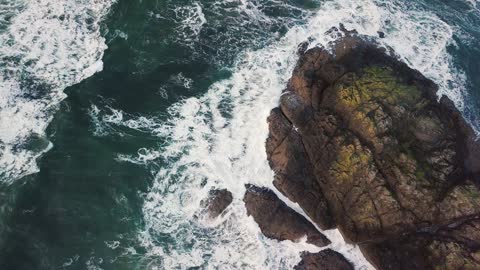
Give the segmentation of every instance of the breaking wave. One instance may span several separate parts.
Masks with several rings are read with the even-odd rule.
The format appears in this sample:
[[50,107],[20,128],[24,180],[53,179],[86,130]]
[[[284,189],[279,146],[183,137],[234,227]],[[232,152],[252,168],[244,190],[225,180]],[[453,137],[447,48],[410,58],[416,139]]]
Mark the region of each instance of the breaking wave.
[[83,80],[101,70],[103,65],[101,59],[106,48],[105,41],[100,32],[100,23],[115,0],[67,0],[63,1],[47,0],[30,1],[6,0],[0,6],[0,58],[2,63],[0,71],[0,182],[8,183],[20,177],[37,171],[35,159],[50,148],[51,144],[45,137],[45,130],[59,102],[65,98],[64,89]]

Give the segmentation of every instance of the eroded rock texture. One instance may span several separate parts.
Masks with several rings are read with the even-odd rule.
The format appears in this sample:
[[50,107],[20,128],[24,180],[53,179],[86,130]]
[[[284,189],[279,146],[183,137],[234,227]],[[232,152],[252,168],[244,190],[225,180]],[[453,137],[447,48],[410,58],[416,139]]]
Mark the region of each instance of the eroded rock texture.
[[321,48],[310,49],[301,56],[281,100],[280,108],[274,109],[269,117],[270,135],[267,141],[267,154],[272,168],[276,174],[274,184],[281,192],[300,205],[311,218],[322,228],[338,227],[348,241],[360,244],[365,254],[376,267],[383,269],[480,269],[480,241],[477,228],[480,221],[480,194],[476,186],[480,183],[480,147],[472,130],[448,98],[444,97],[437,101],[437,86],[417,71],[412,70],[371,43],[356,37],[346,37],[334,45],[331,53]]
[[272,239],[297,241],[306,236],[307,242],[321,247],[328,245],[331,242],[322,234],[307,219],[290,208],[282,201],[270,190],[265,188],[261,188],[251,185],[247,185],[247,190],[244,197],[244,200],[248,215],[253,217],[255,221],[259,226],[264,235]]
[[302,259],[299,264],[294,267],[295,270],[354,270],[352,264],[347,260],[341,254],[330,249],[326,249],[318,253],[310,253],[306,252],[301,255]]

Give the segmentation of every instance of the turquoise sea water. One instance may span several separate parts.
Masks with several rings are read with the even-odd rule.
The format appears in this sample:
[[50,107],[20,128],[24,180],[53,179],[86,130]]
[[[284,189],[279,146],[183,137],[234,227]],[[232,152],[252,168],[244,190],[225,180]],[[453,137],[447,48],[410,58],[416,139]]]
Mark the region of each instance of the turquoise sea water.
[[[313,45],[323,45],[339,37],[325,32],[340,23],[393,49],[399,57],[440,85],[440,92],[452,98],[476,129],[480,129],[480,4],[474,1],[432,1],[332,0],[328,1],[280,0],[258,1],[100,0],[22,1],[0,0],[0,200],[0,269],[291,269],[299,260],[299,251],[316,249],[303,243],[281,243],[264,238],[255,225],[246,215],[241,200],[246,182],[270,187],[273,175],[267,164],[263,143],[267,135],[266,118],[270,109],[274,107],[295,63],[297,44],[307,40]],[[226,215],[214,221],[202,218],[200,202],[212,187],[227,188],[233,192],[234,200]],[[326,232],[334,242],[331,247],[353,261],[358,269],[369,269],[368,265],[355,247],[345,244],[336,232]],[[385,39],[378,38],[378,31],[385,32]]]

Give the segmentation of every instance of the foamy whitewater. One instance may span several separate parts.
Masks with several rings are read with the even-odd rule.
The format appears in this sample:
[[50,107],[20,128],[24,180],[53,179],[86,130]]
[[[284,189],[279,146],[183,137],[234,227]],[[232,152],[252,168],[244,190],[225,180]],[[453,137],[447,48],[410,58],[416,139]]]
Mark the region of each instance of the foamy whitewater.
[[100,32],[100,22],[107,13],[114,0],[6,0],[0,6],[0,56],[2,63],[0,70],[0,182],[10,182],[23,176],[37,171],[35,159],[52,146],[45,137],[45,131],[60,101],[65,98],[64,89],[83,80],[101,70],[103,53],[106,48],[105,41]]
[[[134,56],[183,53],[166,45],[191,48],[193,57],[205,56],[230,68],[230,76],[211,85],[204,95],[187,98],[170,106],[166,116],[128,113],[120,110],[114,98],[92,102],[89,112],[94,138],[86,131],[78,148],[56,152],[51,164],[61,164],[38,179],[38,185],[25,186],[18,202],[1,204],[1,214],[9,218],[0,222],[1,244],[6,246],[3,256],[12,265],[22,265],[20,259],[30,256],[31,262],[45,262],[44,268],[77,267],[100,269],[118,259],[120,267],[144,267],[148,269],[185,269],[191,267],[202,269],[291,269],[299,262],[302,251],[318,252],[323,249],[306,243],[305,239],[298,242],[272,240],[263,236],[257,224],[247,214],[242,200],[247,183],[270,188],[286,203],[305,217],[303,210],[277,191],[272,183],[274,175],[267,162],[265,143],[268,134],[267,115],[276,106],[297,61],[297,45],[308,40],[311,46],[324,46],[340,37],[338,32],[325,33],[341,23],[393,50],[402,61],[420,71],[439,85],[439,95],[448,95],[462,112],[469,114],[468,77],[457,68],[447,49],[456,46],[453,37],[460,30],[418,7],[411,1],[365,0],[324,0],[316,10],[291,5],[280,0],[257,1],[247,0],[169,2],[166,6],[172,18],[162,17],[163,11],[152,7],[162,1],[133,0],[119,8],[118,15],[126,21],[109,20],[110,40],[121,38],[110,60],[113,66],[94,86],[117,97],[114,88],[125,82],[116,76],[129,75],[128,87],[144,77],[168,74],[158,87],[158,95],[167,99],[173,94],[170,88],[194,92],[203,70],[193,72],[186,67],[196,64],[193,60],[184,66],[172,60],[159,63],[164,70],[172,67],[173,72],[141,74],[142,68],[115,73],[129,65],[143,62],[112,60],[126,51]],[[37,171],[36,159],[52,146],[44,133],[60,103],[65,98],[64,89],[80,82],[103,69],[102,58],[107,47],[100,26],[116,0],[5,0],[0,5],[0,181],[5,187],[14,180]],[[132,199],[142,187],[123,183],[110,189],[109,184],[139,175],[127,163],[139,165],[141,171],[148,170],[154,177],[152,185],[142,197],[142,220],[115,224],[110,218],[134,219]],[[233,193],[234,200],[221,217],[213,220],[206,219],[200,203],[212,188],[225,188]],[[356,246],[345,243],[338,229],[323,232],[333,243],[326,247],[340,252],[360,270],[373,269]],[[151,135],[162,144],[154,148],[150,139],[136,154],[119,154],[113,157],[119,162],[99,162],[111,157],[119,144],[127,150],[131,145],[115,138],[136,138],[131,132]],[[59,130],[67,138],[58,145],[68,148],[77,135],[74,131],[85,127],[72,116],[75,129]],[[151,37],[162,22],[160,34],[174,28],[174,38]],[[145,3],[145,9],[125,12],[133,1]],[[472,12],[478,12],[479,1],[465,0]],[[140,108],[145,100],[133,100],[127,108]],[[222,56],[236,54],[234,66]],[[132,93],[118,93],[118,100],[130,98]],[[100,156],[83,155],[83,146]],[[212,47],[201,38],[206,31],[207,41],[220,43]],[[158,24],[143,24],[142,15]],[[119,209],[106,209],[116,203],[127,206]],[[84,113],[85,99],[75,108]],[[59,162],[71,153],[73,162]],[[478,119],[471,118],[473,126],[478,129]],[[378,38],[378,31],[385,32],[385,38]],[[113,164],[128,168],[121,172]],[[1,192],[0,201],[8,201]],[[132,230],[135,241],[129,241]],[[156,51],[158,45],[166,50]],[[223,14],[235,14],[228,18]]]
[[[416,11],[412,4],[402,6],[392,1],[372,0],[332,0],[322,4],[319,10],[312,14],[305,24],[294,26],[282,38],[259,50],[247,50],[237,58],[231,77],[213,84],[205,95],[186,99],[169,108],[169,120],[165,123],[153,117],[140,117],[127,114],[113,108],[103,111],[93,106],[90,113],[96,126],[95,133],[102,136],[115,131],[117,127],[129,128],[155,135],[167,142],[157,149],[141,148],[136,156],[120,155],[116,158],[120,161],[135,163],[150,168],[155,176],[153,187],[145,196],[143,211],[146,228],[139,233],[139,238],[150,254],[145,260],[149,262],[152,269],[166,269],[196,267],[211,269],[290,269],[300,261],[300,251],[320,251],[317,247],[302,242],[276,241],[265,238],[251,217],[247,217],[242,200],[246,183],[272,188],[273,173],[267,162],[264,143],[268,133],[266,119],[271,109],[277,106],[282,91],[286,85],[297,59],[296,52],[299,43],[309,40],[311,46],[325,46],[331,41],[336,40],[339,36],[324,34],[332,27],[343,23],[347,29],[356,29],[360,34],[369,36],[384,46],[393,49],[403,61],[437,83],[440,88],[439,95],[446,95],[453,100],[460,110],[465,111],[468,94],[465,89],[466,76],[454,67],[446,48],[453,44],[452,37],[455,30],[436,16],[423,11]],[[217,220],[202,219],[200,201],[206,198],[211,188],[226,188],[234,194],[234,201],[225,215]],[[357,247],[345,243],[337,230],[323,232],[333,243],[328,247],[341,253],[353,263],[357,269],[372,269]],[[195,4],[195,8],[186,13],[190,22],[195,21],[200,28],[206,23],[200,4]],[[175,240],[166,246],[157,244],[157,239],[166,235]],[[277,194],[288,204],[304,215],[302,210],[283,196]],[[377,38],[379,30],[387,34],[384,39]],[[188,26],[189,31],[196,32],[198,28]],[[259,14],[250,12],[253,21]]]

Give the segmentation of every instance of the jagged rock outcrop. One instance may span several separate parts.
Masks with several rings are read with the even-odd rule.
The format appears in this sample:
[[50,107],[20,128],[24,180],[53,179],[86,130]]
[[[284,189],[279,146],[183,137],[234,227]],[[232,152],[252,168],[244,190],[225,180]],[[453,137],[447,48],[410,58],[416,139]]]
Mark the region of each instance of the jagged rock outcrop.
[[480,269],[480,243],[476,229],[480,221],[480,194],[476,186],[480,183],[480,146],[473,131],[447,97],[437,98],[437,86],[417,71],[411,69],[371,42],[349,35],[331,46],[331,51],[318,47],[306,51],[300,58],[287,87],[282,95],[279,108],[274,109],[269,117],[270,135],[267,141],[267,156],[276,175],[274,184],[281,192],[301,206],[314,222],[323,228],[338,227],[348,242],[359,243],[364,253],[375,266],[381,269]]
[[294,270],[354,270],[354,268],[350,262],[344,258],[341,254],[330,249],[327,249],[317,253],[304,252],[301,256],[302,259],[299,264],[294,267]]
[[274,184],[277,189],[292,200],[299,203],[312,220],[323,229],[329,229],[333,227],[332,219],[327,202],[315,177],[313,171],[313,167],[309,160],[305,150],[299,133],[293,132],[293,127],[284,116],[279,108],[273,110],[268,120],[271,127],[270,137],[267,142],[267,152],[268,158],[275,172]]
[[202,201],[202,204],[210,218],[215,218],[221,215],[224,210],[232,203],[233,199],[232,193],[229,191],[225,189],[217,190],[219,189],[213,189],[209,191],[209,196],[206,200]]
[[306,236],[307,242],[321,247],[328,245],[331,242],[322,234],[307,219],[290,208],[282,201],[269,189],[257,187],[252,185],[247,185],[247,190],[244,197],[245,206],[247,210],[247,214],[253,217],[255,221],[259,226],[264,235],[272,239],[297,241]]

